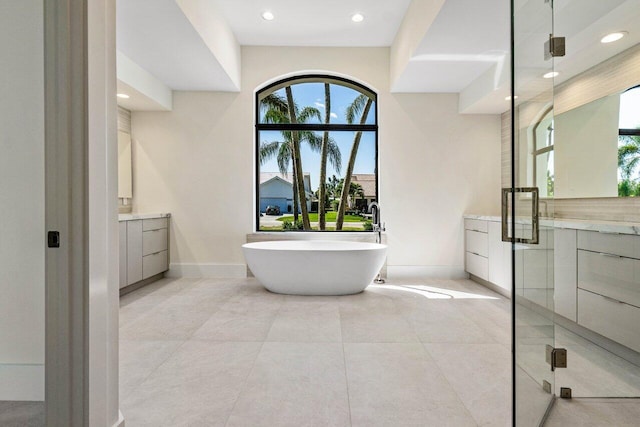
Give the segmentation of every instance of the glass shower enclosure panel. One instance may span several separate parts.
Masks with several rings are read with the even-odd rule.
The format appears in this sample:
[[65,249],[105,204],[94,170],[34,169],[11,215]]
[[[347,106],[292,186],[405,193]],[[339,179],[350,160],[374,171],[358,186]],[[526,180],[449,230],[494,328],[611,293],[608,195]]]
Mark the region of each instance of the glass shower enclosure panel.
[[[503,187],[503,240],[512,242],[513,268],[512,302],[513,316],[513,421],[516,426],[540,426],[557,416],[581,426],[586,419],[600,425],[636,425],[640,416],[640,312],[640,237],[637,232],[640,216],[634,188],[640,188],[640,77],[640,35],[635,32],[640,15],[640,3],[636,0],[512,0],[512,84],[510,185]],[[581,399],[580,404],[568,404],[566,399]]]
[[553,76],[554,60],[549,52],[550,38],[553,33],[553,2],[542,0],[512,0],[513,24],[511,118],[512,123],[511,168],[511,185],[503,190],[503,240],[512,241],[513,269],[512,299],[514,351],[513,369],[514,375],[514,423],[518,426],[539,426],[552,402],[555,386],[555,372],[550,368],[547,353],[555,348],[554,307],[554,276],[553,272],[554,250],[553,205],[555,171],[553,150],[554,144]]

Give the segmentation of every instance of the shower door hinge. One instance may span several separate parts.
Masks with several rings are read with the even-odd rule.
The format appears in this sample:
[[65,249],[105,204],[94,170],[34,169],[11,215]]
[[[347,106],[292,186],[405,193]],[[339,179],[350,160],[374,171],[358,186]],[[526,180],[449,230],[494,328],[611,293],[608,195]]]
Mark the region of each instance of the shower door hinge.
[[560,390],[560,397],[564,399],[571,399],[572,397],[572,389],[567,387],[561,387]]
[[544,59],[548,60],[553,57],[561,57],[565,56],[565,37],[555,37],[550,33],[549,38],[545,43],[544,48]]
[[555,348],[550,345],[546,345],[545,357],[546,361],[551,367],[551,371],[553,371],[557,368],[567,368],[567,350],[563,348]]

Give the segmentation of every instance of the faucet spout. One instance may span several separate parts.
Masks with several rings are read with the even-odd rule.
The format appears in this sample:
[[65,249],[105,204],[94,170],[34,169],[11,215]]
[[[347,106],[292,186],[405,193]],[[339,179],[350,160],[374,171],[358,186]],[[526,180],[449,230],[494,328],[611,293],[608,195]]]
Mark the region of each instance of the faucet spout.
[[372,215],[372,223],[377,226],[380,227],[380,208],[377,202],[371,202],[368,206],[368,210]]

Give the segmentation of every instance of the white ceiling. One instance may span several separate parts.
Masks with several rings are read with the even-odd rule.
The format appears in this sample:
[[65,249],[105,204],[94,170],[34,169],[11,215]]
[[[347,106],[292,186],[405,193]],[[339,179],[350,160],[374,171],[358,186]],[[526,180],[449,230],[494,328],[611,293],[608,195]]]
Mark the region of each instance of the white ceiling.
[[[391,46],[410,3],[434,0],[128,0],[117,0],[117,46],[119,50],[171,89],[233,91],[237,89],[212,52],[175,1],[186,2],[215,9],[226,23],[240,45],[301,46]],[[508,0],[446,0],[430,26],[425,20],[424,36],[415,46],[408,64],[392,85],[393,92],[458,92],[466,105],[461,111],[471,113],[501,113],[509,107],[504,98],[509,92],[509,73],[510,13]],[[635,30],[640,16],[640,0],[555,0],[555,16],[556,34],[567,37],[567,57],[555,61],[556,67],[561,73],[556,82],[566,79],[639,42],[640,32]],[[516,51],[523,77],[532,81],[532,87],[539,86],[540,71],[551,67],[543,58],[543,44],[550,30],[550,7],[542,0],[516,0],[516,7],[521,17],[517,24],[524,37],[516,42]],[[630,33],[623,41],[605,46],[598,43],[601,36],[613,30],[626,30]],[[361,12],[366,17],[362,23],[353,23],[350,18],[354,12]],[[267,9],[275,14],[274,21],[265,21],[260,16]]]
[[[265,46],[323,46],[378,47],[391,45],[411,0],[237,0],[212,0],[229,24],[241,45]],[[266,21],[261,17],[262,11],[270,10],[275,16],[274,21]],[[356,12],[363,14],[365,18],[361,23],[352,23],[351,16]]]

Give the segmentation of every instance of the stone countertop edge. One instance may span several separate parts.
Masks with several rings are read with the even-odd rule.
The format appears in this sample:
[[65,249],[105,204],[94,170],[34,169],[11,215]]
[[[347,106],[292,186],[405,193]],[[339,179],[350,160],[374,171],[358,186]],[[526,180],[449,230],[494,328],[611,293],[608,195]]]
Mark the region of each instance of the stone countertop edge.
[[118,214],[118,220],[121,221],[139,220],[144,219],[163,218],[167,218],[171,217],[171,213],[136,213],[132,214]]
[[[636,235],[640,235],[640,223],[595,220],[587,220],[563,218],[551,219],[546,219],[542,218],[539,223],[545,227],[551,227],[563,229],[572,229],[588,231],[595,231],[608,233],[612,233]],[[491,221],[501,221],[501,217],[497,216],[483,215],[465,214],[464,219],[471,219]],[[522,221],[524,223],[531,221]]]

